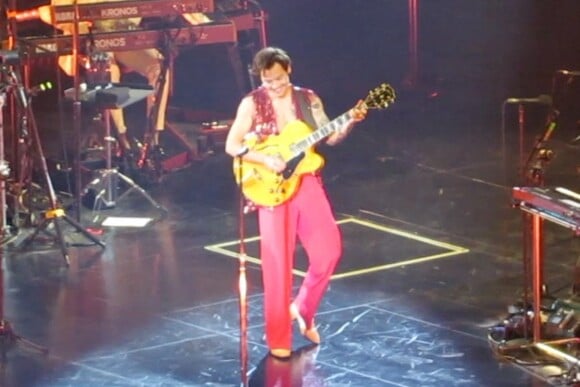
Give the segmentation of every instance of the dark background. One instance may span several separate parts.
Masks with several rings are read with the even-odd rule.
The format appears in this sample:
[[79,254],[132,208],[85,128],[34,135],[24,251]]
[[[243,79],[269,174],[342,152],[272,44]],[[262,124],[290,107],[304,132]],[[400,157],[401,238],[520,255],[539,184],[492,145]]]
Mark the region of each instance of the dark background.
[[[413,86],[406,83],[410,75],[409,56],[409,2],[404,0],[292,0],[262,0],[261,5],[268,16],[267,43],[285,48],[294,60],[293,83],[315,89],[325,102],[329,116],[335,116],[347,109],[371,88],[382,82],[390,83],[397,89],[399,103],[391,109],[416,114],[425,108],[442,119],[459,120],[457,112],[469,112],[463,115],[465,130],[471,130],[470,122],[499,127],[502,102],[509,97],[535,97],[541,94],[552,94],[561,112],[562,126],[572,127],[580,117],[580,76],[553,83],[557,69],[580,70],[580,2],[575,0],[552,2],[537,0],[439,0],[419,1],[419,32],[417,81]],[[233,117],[240,98],[248,89],[241,90],[236,83],[225,45],[210,45],[181,49],[175,64],[175,76],[171,105],[181,109],[216,112],[216,117]],[[60,86],[38,97],[36,107],[52,109],[63,89],[71,86],[72,80],[59,72],[54,61],[44,59],[31,66],[31,85],[50,79]],[[19,26],[21,35],[50,33],[50,28],[30,21]],[[47,1],[18,1],[18,9],[28,9]],[[540,112],[539,117],[528,117],[534,127],[541,126],[544,112]],[[446,130],[440,124],[432,130]],[[144,108],[138,104],[129,109]],[[508,122],[516,120],[510,116]]]

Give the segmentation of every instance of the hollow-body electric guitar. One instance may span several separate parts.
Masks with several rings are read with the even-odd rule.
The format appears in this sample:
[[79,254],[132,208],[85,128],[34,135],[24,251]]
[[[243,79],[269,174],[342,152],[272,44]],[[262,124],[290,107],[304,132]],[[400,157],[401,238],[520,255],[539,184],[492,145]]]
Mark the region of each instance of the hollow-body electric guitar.
[[[239,158],[234,159],[234,173],[236,181],[241,186],[244,196],[257,205],[270,207],[282,204],[291,198],[295,194],[299,187],[302,175],[315,172],[321,169],[324,164],[324,159],[315,151],[314,146],[339,129],[352,118],[350,110],[314,131],[307,124],[299,120],[292,121],[285,126],[278,135],[271,135],[262,141],[258,141],[256,136],[245,140],[243,145],[250,149],[268,155],[281,157],[286,163],[286,168],[279,174],[261,164],[248,161],[240,162]],[[395,99],[395,91],[389,84],[382,84],[369,92],[367,96],[361,104],[368,109],[386,109]]]

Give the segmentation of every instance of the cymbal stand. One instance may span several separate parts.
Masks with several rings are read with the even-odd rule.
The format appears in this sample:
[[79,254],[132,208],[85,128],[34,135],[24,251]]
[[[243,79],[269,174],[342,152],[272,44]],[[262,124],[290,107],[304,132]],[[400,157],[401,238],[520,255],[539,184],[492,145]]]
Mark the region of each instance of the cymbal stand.
[[50,208],[45,211],[43,221],[36,228],[34,232],[22,241],[22,247],[25,248],[33,242],[40,232],[46,232],[48,226],[53,225],[56,232],[55,239],[59,246],[67,267],[70,264],[68,250],[66,243],[63,236],[63,231],[58,221],[62,219],[73,227],[91,241],[103,248],[105,247],[104,243],[88,232],[80,224],[65,213],[64,209],[59,207],[53,185],[49,174],[45,156],[42,148],[34,114],[25,89],[21,83],[20,76],[16,70],[4,67],[4,71],[7,73],[7,77],[12,83],[10,89],[16,96],[16,100],[20,108],[27,117],[28,131],[31,136],[32,144],[38,163],[49,201]]
[[[21,343],[44,354],[48,354],[48,349],[32,342],[15,333],[10,322],[4,318],[4,283],[3,258],[3,248],[0,244],[0,352],[2,361],[6,360],[6,352],[8,348],[4,346],[10,346],[14,343]],[[5,180],[10,174],[9,169],[5,160],[4,141],[3,115],[6,96],[5,90],[0,86],[0,217],[2,237],[5,235],[6,215],[5,211],[6,203],[6,184]]]

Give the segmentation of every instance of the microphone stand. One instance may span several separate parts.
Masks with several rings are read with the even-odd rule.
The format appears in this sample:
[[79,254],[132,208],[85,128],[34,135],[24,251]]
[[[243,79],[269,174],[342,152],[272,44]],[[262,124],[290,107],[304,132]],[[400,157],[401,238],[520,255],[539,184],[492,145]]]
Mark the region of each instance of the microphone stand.
[[[543,220],[538,217],[525,212],[522,215],[523,232],[524,280],[524,294],[523,311],[525,315],[524,320],[524,337],[528,339],[528,319],[529,281],[531,277],[532,305],[533,310],[532,325],[532,335],[534,342],[540,338],[540,324],[541,302],[542,298],[548,291],[543,280],[543,269],[542,265],[544,253]],[[553,107],[548,115],[543,135],[536,142],[525,163],[521,163],[523,183],[527,186],[543,187],[544,183],[544,174],[545,164],[551,160],[552,152],[543,146],[550,138],[557,125],[559,111]],[[520,152],[520,159],[523,160],[523,156]]]
[[248,320],[247,313],[247,296],[246,259],[245,239],[244,204],[244,196],[242,187],[243,169],[243,156],[249,152],[249,148],[245,147],[235,156],[238,160],[239,204],[238,220],[239,224],[239,252],[238,256],[239,262],[239,277],[238,281],[239,295],[240,323],[240,340],[241,382],[244,387],[248,385],[248,379],[247,374],[248,368],[247,333],[247,324]]
[[[553,100],[540,97],[538,98],[508,98],[502,103],[501,120],[501,148],[505,180],[508,184],[507,165],[507,156],[505,118],[505,109],[508,103],[518,102],[518,145],[519,149],[518,158],[518,167],[522,184],[528,186],[540,186],[544,185],[543,176],[544,163],[550,160],[552,152],[544,148],[545,142],[549,140],[556,126],[556,121],[560,112],[553,107]],[[543,224],[540,220],[532,225],[533,218],[525,211],[522,215],[522,241],[523,271],[524,275],[523,282],[523,300],[522,305],[524,338],[528,339],[528,332],[529,322],[528,318],[530,277],[532,281],[532,295],[534,312],[532,324],[535,338],[537,336],[539,311],[542,293],[547,291],[543,283],[543,274],[535,255],[542,255],[543,243]],[[548,117],[544,134],[538,139],[533,149],[526,159],[524,159],[524,140],[526,123],[525,116],[525,103],[543,103],[545,99],[551,103],[552,107]]]
[[[544,220],[538,213],[530,212],[527,217],[530,227],[530,234],[528,239],[532,250],[532,276],[533,312],[532,331],[533,335],[532,346],[549,356],[564,362],[571,368],[567,371],[575,373],[579,364],[577,356],[568,354],[571,344],[577,345],[580,341],[578,337],[549,340],[543,338],[541,315],[541,306],[542,296],[547,293],[546,285],[543,281],[544,257]],[[543,135],[537,141],[526,162],[525,170],[528,183],[538,187],[544,186],[545,166],[553,157],[553,152],[545,147],[545,143],[549,140],[557,125],[557,120],[559,116],[559,110],[552,108],[548,116]],[[557,348],[565,345],[567,349],[563,350]]]
[[544,178],[543,178],[545,166],[552,158],[552,151],[544,147],[545,144],[550,138],[557,125],[557,121],[560,113],[557,109],[552,109],[549,114],[546,123],[544,133],[537,141],[533,149],[530,153],[524,165],[523,164],[525,176],[528,182],[536,186],[542,186],[544,182]]

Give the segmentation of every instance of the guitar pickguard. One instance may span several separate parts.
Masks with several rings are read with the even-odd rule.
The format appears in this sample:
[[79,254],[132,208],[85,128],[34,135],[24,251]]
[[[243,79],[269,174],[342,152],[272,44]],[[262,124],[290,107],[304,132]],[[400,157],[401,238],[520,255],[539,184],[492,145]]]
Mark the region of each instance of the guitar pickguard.
[[303,160],[305,156],[305,152],[301,152],[301,153],[291,159],[287,161],[286,162],[286,168],[282,171],[282,175],[284,179],[289,179],[294,173],[299,163]]

